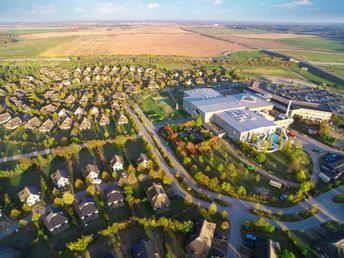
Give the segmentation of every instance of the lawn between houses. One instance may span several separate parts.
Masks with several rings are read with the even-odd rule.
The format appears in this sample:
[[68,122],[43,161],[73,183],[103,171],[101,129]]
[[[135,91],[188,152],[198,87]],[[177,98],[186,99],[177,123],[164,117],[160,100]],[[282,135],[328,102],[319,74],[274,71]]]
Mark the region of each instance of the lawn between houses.
[[[83,227],[79,224],[72,223],[71,227],[67,231],[55,236],[51,236],[46,232],[48,239],[37,238],[37,229],[31,222],[26,226],[21,228],[18,232],[0,241],[0,245],[10,245],[23,251],[31,257],[41,257],[41,252],[38,250],[44,250],[46,257],[64,257],[69,255],[65,248],[65,244],[71,241],[75,241],[80,235],[87,234],[92,234],[96,237],[93,242],[82,255],[94,257],[102,257],[108,253],[108,250],[114,250],[116,257],[130,257],[131,251],[131,246],[138,240],[148,237],[153,240],[158,252],[162,257],[166,257],[167,252],[172,257],[185,257],[185,243],[189,234],[182,233],[178,233],[158,228],[145,227],[138,225],[134,225],[114,235],[105,237],[99,235],[98,232],[114,222],[119,222],[127,220],[132,215],[143,217],[152,217],[153,213],[144,192],[144,188],[151,184],[152,180],[149,180],[133,186],[135,198],[140,201],[131,207],[126,204],[123,208],[108,211],[107,207],[101,212],[101,216],[98,220],[91,222],[87,228]],[[194,205],[186,204],[184,199],[177,197],[171,200],[171,211],[159,215],[162,216],[176,219],[180,221],[188,220],[197,221],[203,219],[217,223],[217,229],[228,235],[228,230],[223,231],[220,228],[221,223],[226,220],[219,214],[210,215],[206,209],[198,207]],[[105,213],[109,213],[109,220],[104,215]],[[138,212],[145,208],[145,212]],[[31,237],[23,237],[27,235]]]
[[[49,175],[58,168],[65,168],[69,171],[71,184],[75,182],[77,178],[82,179],[80,172],[87,163],[96,163],[100,171],[113,172],[108,165],[114,154],[123,155],[127,169],[130,163],[136,167],[136,159],[138,154],[142,152],[148,153],[145,143],[141,138],[130,138],[123,144],[105,142],[95,145],[90,144],[89,148],[80,148],[68,158],[62,155],[50,155],[38,158],[37,166],[33,166],[19,175],[0,179],[0,189],[1,193],[7,192],[12,201],[9,207],[5,206],[4,212],[8,214],[12,208],[21,208],[16,193],[26,185],[41,185],[41,177],[47,183],[48,189],[42,191],[42,204],[49,205],[53,199],[51,194],[53,187]],[[90,223],[87,228],[82,227],[79,220],[70,220],[71,226],[68,230],[56,236],[52,236],[41,226],[48,238],[37,237],[38,233],[37,228],[31,223],[23,227],[16,233],[0,241],[0,245],[7,244],[19,248],[32,257],[40,257],[40,250],[44,250],[46,257],[61,256],[65,254],[65,243],[74,241],[82,234],[94,234],[111,223],[125,220],[132,215],[143,217],[152,217],[154,214],[147,198],[144,189],[153,182],[149,180],[133,185],[135,199],[140,200],[131,208],[127,204],[122,208],[110,210],[105,206],[100,213],[101,217],[95,221]],[[146,236],[152,238],[162,256],[167,252],[172,253],[172,257],[185,257],[184,246],[187,235],[157,229],[145,228],[141,226],[136,226],[111,237],[101,237],[96,234],[96,239],[86,251],[89,255],[104,256],[104,250],[114,249],[118,257],[122,257],[122,250],[129,255],[131,246],[137,240]],[[161,215],[182,220],[199,220],[203,218],[218,223],[218,229],[224,220],[219,214],[211,215],[204,209],[186,204],[184,199],[176,197],[171,200],[172,204],[170,212]],[[170,193],[169,186],[165,186],[166,191]],[[76,188],[76,192],[85,190]],[[153,181],[161,182],[158,178]],[[0,197],[1,205],[4,200]],[[23,237],[30,234],[30,238]]]

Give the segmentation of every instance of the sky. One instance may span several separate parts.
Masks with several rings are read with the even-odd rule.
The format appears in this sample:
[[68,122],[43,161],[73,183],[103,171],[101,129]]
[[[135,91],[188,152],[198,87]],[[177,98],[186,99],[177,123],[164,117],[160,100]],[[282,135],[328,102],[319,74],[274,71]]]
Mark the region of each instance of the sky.
[[147,0],[32,0],[0,0],[0,22],[37,22],[70,21],[100,21],[135,20],[139,21],[156,20],[200,20],[209,21],[274,22],[313,23],[340,23],[344,22],[344,0]]

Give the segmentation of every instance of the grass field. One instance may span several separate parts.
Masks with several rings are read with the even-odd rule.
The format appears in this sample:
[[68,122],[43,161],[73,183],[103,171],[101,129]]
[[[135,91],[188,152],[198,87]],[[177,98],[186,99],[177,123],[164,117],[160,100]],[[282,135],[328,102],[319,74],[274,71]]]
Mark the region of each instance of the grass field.
[[[145,114],[149,117],[151,121],[160,121],[168,119],[175,119],[187,117],[184,111],[175,109],[175,104],[170,95],[166,92],[160,92],[162,93],[157,93],[153,95],[149,94],[146,94],[140,97],[139,102],[141,107]],[[176,100],[181,107],[180,97],[178,99],[178,94],[176,94]]]
[[[295,181],[295,172],[294,174],[291,168],[290,163],[291,162],[286,153],[279,151],[275,152],[267,155],[267,160],[265,164],[264,165],[267,169],[273,171],[275,176],[280,177],[278,178],[286,179],[291,181]],[[304,153],[301,164],[301,169],[304,169],[306,172],[311,173],[311,169],[310,160],[307,154],[305,153]]]
[[230,54],[230,58],[236,58],[240,59],[255,58],[267,57],[270,56],[262,52],[258,51],[237,51],[239,52],[234,52]]
[[322,66],[329,71],[344,77],[344,65],[332,65],[328,66]]
[[4,28],[0,29],[0,33],[8,33],[17,35],[21,35],[37,33],[57,32],[67,31],[65,30],[67,29],[59,28],[46,28],[42,27],[42,28]]
[[323,78],[308,71],[304,71],[300,68],[296,66],[292,67],[291,66],[290,70],[300,75],[311,82],[319,85],[323,83],[324,83],[330,86],[334,86],[336,84],[332,82]]
[[259,78],[264,76],[278,76],[286,78],[297,79],[298,77],[293,73],[284,68],[280,67],[274,67],[254,66],[254,67],[246,65],[239,65],[234,67],[240,70],[242,75],[250,77],[257,77]]
[[344,62],[344,54],[334,53],[325,53],[313,52],[309,52],[303,51],[305,52],[299,51],[279,51],[279,52],[298,58],[302,59],[306,61],[313,62]]
[[211,33],[228,34],[259,34],[268,33],[270,32],[265,30],[249,29],[235,29],[223,27],[194,27],[190,28],[185,28],[185,29],[194,31],[200,33],[204,33],[209,34],[207,33],[213,34]]
[[309,38],[303,39],[305,38],[291,39],[280,39],[276,40],[277,42],[297,47],[305,48],[310,49],[318,49],[322,50],[335,51],[344,52],[344,42],[342,41],[332,40],[324,38],[316,37],[312,37],[314,38]]
[[10,58],[25,57],[32,57],[40,55],[49,49],[64,43],[69,42],[76,39],[76,37],[72,36],[70,37],[62,37],[43,39],[28,40],[24,40],[19,42],[0,46],[0,57]]

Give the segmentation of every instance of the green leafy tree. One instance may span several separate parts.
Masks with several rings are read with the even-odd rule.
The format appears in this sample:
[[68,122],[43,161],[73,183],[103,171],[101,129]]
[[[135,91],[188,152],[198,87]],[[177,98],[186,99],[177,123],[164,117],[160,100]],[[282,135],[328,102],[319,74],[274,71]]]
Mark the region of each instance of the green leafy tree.
[[84,182],[82,180],[78,179],[76,179],[75,184],[75,188],[80,189],[84,188]]
[[280,258],[296,258],[296,256],[290,251],[286,249],[283,249],[281,253]]
[[241,196],[246,196],[246,190],[244,186],[242,184],[238,189],[237,193]]
[[208,211],[210,215],[212,215],[216,214],[216,213],[218,209],[216,204],[215,203],[211,203],[208,208]]
[[266,155],[263,153],[261,152],[255,155],[255,157],[256,161],[261,164],[265,162],[266,160]]
[[88,246],[92,241],[93,239],[92,235],[85,235],[81,237],[74,242],[71,242],[67,243],[67,247],[70,251],[75,252],[81,252],[86,250]]
[[298,182],[302,182],[301,183],[306,181],[307,177],[306,172],[302,169],[297,172],[296,173],[296,178]]
[[222,221],[221,228],[222,230],[226,230],[229,229],[229,225],[228,221],[224,221],[223,223]]
[[15,208],[11,210],[11,214],[10,214],[13,219],[17,219],[21,214],[21,213],[17,208],[16,210]]
[[201,115],[198,115],[198,116],[195,123],[197,126],[202,126],[203,124],[203,120]]
[[69,193],[70,192],[65,192],[63,195],[63,200],[64,204],[68,205],[72,205],[74,202],[74,198],[73,194]]

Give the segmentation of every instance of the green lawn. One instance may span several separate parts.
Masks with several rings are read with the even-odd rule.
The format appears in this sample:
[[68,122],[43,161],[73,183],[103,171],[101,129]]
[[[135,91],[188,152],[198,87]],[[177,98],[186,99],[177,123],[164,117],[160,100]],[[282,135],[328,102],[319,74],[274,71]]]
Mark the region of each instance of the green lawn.
[[308,71],[304,71],[300,69],[302,68],[296,66],[292,66],[294,67],[288,68],[292,71],[300,75],[311,82],[315,83],[316,84],[320,85],[324,83],[330,86],[336,87],[340,87],[339,86],[335,86],[337,85],[331,81],[330,81],[312,73]]
[[[161,121],[166,119],[177,118],[181,118],[186,117],[186,113],[182,110],[175,110],[175,103],[171,97],[167,92],[160,92],[162,93],[157,93],[153,95],[149,94],[142,95],[139,99],[139,104],[141,108],[147,117],[151,119],[151,121]],[[182,97],[179,96],[183,93],[173,93],[175,96],[177,102],[181,105],[180,101]]]
[[40,145],[42,144],[30,143],[21,143],[9,142],[11,143],[5,142],[1,142],[0,145],[0,157],[8,157],[20,154],[44,149],[44,146]]
[[266,54],[259,51],[237,51],[239,52],[234,52],[230,54],[230,58],[246,59],[251,58],[257,58],[266,57],[270,56]]
[[125,152],[127,156],[127,157],[131,163],[136,164],[137,158],[139,157],[140,153],[147,153],[145,146],[145,142],[140,138],[137,138],[139,139],[127,141],[125,145]]
[[[295,181],[295,172],[292,168],[290,164],[291,162],[289,158],[285,152],[279,151],[278,151],[268,154],[267,155],[267,160],[264,165],[265,168],[273,172],[274,175],[280,178],[285,179],[292,181]],[[307,170],[311,175],[312,171],[311,168],[310,159],[308,155],[304,152],[302,160],[300,169],[304,169],[307,173]]]
[[260,78],[266,76],[278,76],[286,78],[296,79],[299,78],[295,74],[288,70],[282,67],[278,67],[276,66],[272,67],[258,66],[240,65],[236,65],[235,68],[240,70],[242,75],[249,77],[255,77]]
[[309,52],[303,51],[305,52],[295,51],[277,51],[297,58],[298,58],[311,62],[344,62],[344,54],[336,53],[323,53]]
[[26,29],[22,28],[12,28],[6,29],[8,28],[2,28],[4,29],[0,29],[0,33],[9,33],[19,35],[37,33],[55,32],[60,32],[67,31],[66,29],[58,28],[30,28]]
[[[322,65],[325,69],[329,71],[339,75],[343,77],[344,77],[344,61],[343,62],[343,65]],[[344,60],[344,56],[343,54],[343,59]]]
[[339,40],[332,40],[324,38],[318,37],[313,37],[311,38],[305,38],[285,39],[281,39],[275,40],[278,42],[294,46],[299,47],[310,49],[316,49],[332,51],[344,52],[344,42]]
[[27,57],[32,57],[37,56],[51,48],[56,46],[70,41],[78,37],[72,36],[70,37],[60,37],[44,39],[26,40],[21,41],[16,43],[5,45],[0,46],[0,57],[12,58]]

